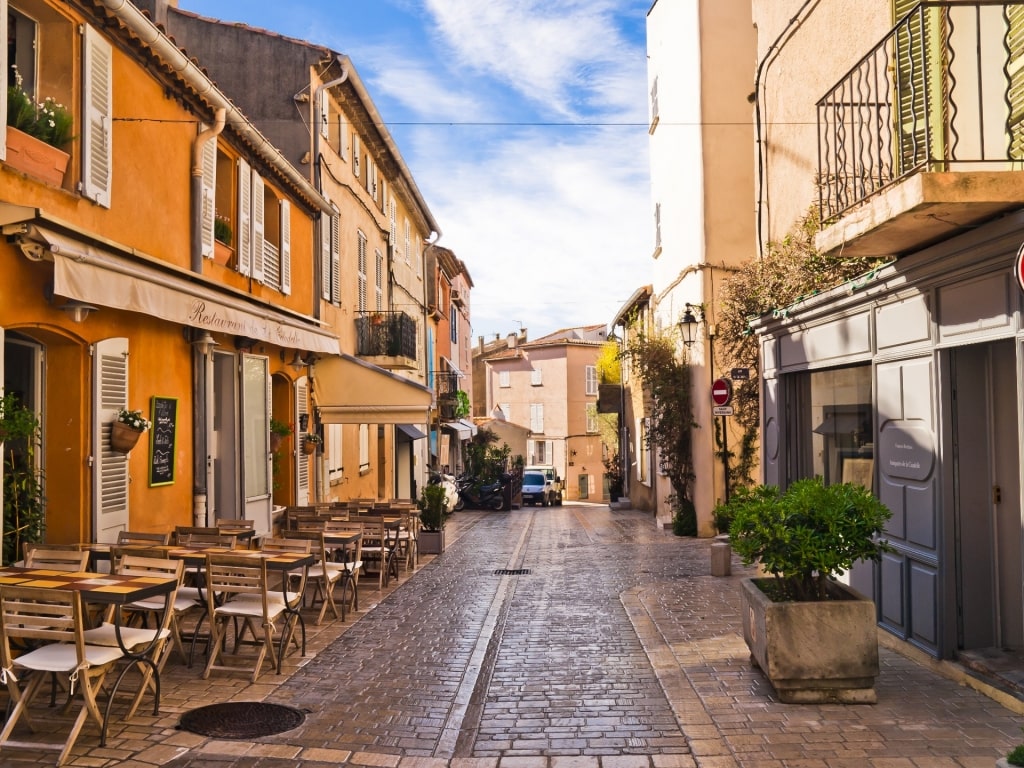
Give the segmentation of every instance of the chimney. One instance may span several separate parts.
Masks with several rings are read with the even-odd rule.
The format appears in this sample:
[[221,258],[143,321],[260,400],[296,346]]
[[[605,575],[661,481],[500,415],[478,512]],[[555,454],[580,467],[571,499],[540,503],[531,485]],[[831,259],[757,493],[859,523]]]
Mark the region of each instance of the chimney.
[[515,349],[517,346],[518,338],[515,333],[510,333],[507,338],[507,349]]

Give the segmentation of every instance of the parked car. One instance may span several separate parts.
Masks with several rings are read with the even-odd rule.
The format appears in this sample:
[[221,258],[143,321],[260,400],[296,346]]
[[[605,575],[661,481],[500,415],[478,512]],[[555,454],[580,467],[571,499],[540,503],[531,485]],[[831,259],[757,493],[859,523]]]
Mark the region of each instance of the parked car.
[[539,471],[525,471],[523,476],[522,491],[522,501],[523,505],[539,503],[542,507],[554,505],[557,494],[554,489],[552,481]]
[[563,491],[562,481],[553,465],[531,465],[524,468],[524,473],[539,472],[551,483],[551,489],[553,492],[553,499],[552,503],[561,506],[563,499],[562,491]]

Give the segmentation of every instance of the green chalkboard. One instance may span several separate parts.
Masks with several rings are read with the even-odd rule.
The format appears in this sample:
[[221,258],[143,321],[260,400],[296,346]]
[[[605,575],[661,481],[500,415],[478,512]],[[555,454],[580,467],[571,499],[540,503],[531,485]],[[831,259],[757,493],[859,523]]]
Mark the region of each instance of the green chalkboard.
[[178,398],[153,396],[151,400],[151,416],[152,422],[150,442],[150,455],[149,486],[156,486],[173,484],[175,479],[176,429]]

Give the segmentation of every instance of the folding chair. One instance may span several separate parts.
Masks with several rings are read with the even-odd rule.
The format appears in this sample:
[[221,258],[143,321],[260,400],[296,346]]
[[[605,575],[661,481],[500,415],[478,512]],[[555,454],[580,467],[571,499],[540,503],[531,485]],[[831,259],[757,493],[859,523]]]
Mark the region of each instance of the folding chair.
[[117,546],[132,545],[139,545],[143,546],[150,545],[165,545],[169,544],[170,538],[170,532],[143,532],[123,530],[118,532]]
[[25,548],[25,567],[74,572],[82,572],[88,569],[89,552],[82,550],[76,546],[72,548],[56,548],[27,544]]
[[398,580],[397,558],[396,558],[398,529],[389,526],[383,518],[377,517],[365,517],[360,519],[353,518],[352,522],[361,522],[363,526],[361,557],[364,564],[370,562],[376,563],[380,590],[387,586],[392,575]]
[[[345,620],[346,604],[345,596],[355,562],[334,562],[331,556],[331,551],[326,544],[324,530],[283,531],[284,538],[310,541],[310,551],[317,561],[307,570],[307,591],[313,590],[309,604],[314,610],[319,600],[321,607],[316,622],[318,626],[322,623],[327,611],[330,610],[334,618]],[[340,616],[333,592],[338,584],[342,585],[342,599]],[[361,532],[356,547],[361,542]],[[353,597],[355,588],[353,584]]]
[[[121,643],[132,652],[144,652],[149,664],[133,659],[131,663],[139,666],[142,672],[142,680],[124,719],[130,719],[135,713],[147,689],[153,686],[153,669],[162,670],[173,644],[167,641],[178,634],[176,603],[177,587],[167,596],[125,605],[125,611],[138,611],[144,615],[160,612],[160,619],[154,628],[128,626],[129,620],[125,620],[120,628]],[[180,587],[184,566],[184,561],[127,554],[121,554],[118,558],[114,573],[132,576],[174,579]],[[117,628],[113,622],[116,606],[110,606],[98,627],[85,630],[84,638],[87,643],[94,645],[118,647]],[[154,715],[158,715],[159,699],[159,689],[154,687]],[[117,682],[125,675],[123,670]]]
[[[57,766],[64,765],[89,715],[100,725],[102,747],[107,724],[98,707],[97,695],[106,676],[124,655],[118,647],[88,645],[84,638],[85,612],[78,591],[3,585],[0,589],[0,678],[6,686],[13,705],[0,735],[0,749],[11,747],[35,750],[54,750],[58,751]],[[75,694],[81,695],[82,705],[63,744],[12,740],[10,735],[22,719],[34,733],[37,729],[28,710],[50,674],[66,675],[70,704]],[[46,714],[42,730],[53,733],[52,715]],[[12,641],[20,647],[31,646],[35,648],[15,657]],[[27,681],[24,691],[18,684]]]
[[[208,554],[206,574],[208,610],[212,629],[209,655],[203,676],[206,680],[213,670],[238,671],[237,662],[253,662],[251,679],[254,683],[261,673],[264,661],[268,659],[280,674],[281,662],[287,643],[294,641],[294,626],[301,618],[297,610],[290,611],[283,595],[268,582],[267,559],[228,554]],[[233,625],[239,620],[243,622],[242,629],[236,630],[232,651],[227,650],[229,624]],[[279,620],[282,624],[280,651],[275,648],[274,637]],[[241,645],[254,644],[258,650],[253,654],[240,653]],[[246,631],[252,632],[253,643],[245,643],[244,636]],[[305,587],[304,581],[298,588],[299,600]],[[221,603],[215,601],[214,594],[220,595]]]

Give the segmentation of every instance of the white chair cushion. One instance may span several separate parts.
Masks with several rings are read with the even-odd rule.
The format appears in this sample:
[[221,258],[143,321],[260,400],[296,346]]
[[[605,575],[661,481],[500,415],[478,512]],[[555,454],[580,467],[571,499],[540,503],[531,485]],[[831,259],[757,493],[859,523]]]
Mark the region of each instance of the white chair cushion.
[[[184,588],[180,588],[172,604],[172,609],[176,612],[184,612],[199,605],[199,597],[198,590],[194,588]],[[161,597],[152,599],[139,601],[131,603],[126,607],[133,609],[147,611],[163,611],[165,603],[164,599]],[[191,589],[191,594],[185,594]]]
[[[14,659],[15,666],[25,669],[53,672],[70,672],[78,666],[78,660],[76,648],[73,644],[53,643],[41,647]],[[98,666],[121,659],[123,655],[119,648],[93,645],[87,645],[85,649],[86,658],[91,665]]]
[[[92,645],[107,646],[117,646],[116,632],[114,624],[108,622],[104,622],[98,627],[87,630],[83,633],[86,642]],[[156,629],[130,627],[121,627],[121,637],[125,647],[130,648],[141,645],[148,645],[157,633]],[[164,629],[159,631],[159,636],[164,639],[170,635],[170,630]]]

